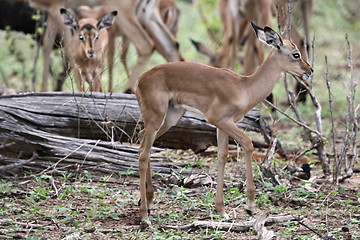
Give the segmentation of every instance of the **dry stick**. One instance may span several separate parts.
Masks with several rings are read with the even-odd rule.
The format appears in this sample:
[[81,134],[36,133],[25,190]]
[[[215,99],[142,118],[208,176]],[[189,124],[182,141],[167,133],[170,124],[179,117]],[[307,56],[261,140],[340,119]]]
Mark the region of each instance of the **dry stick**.
[[[355,107],[355,90],[357,83],[354,82],[351,45],[347,33],[345,36],[347,42],[349,54],[348,57],[350,68],[351,75],[350,82],[350,91],[348,97],[347,95],[348,106],[346,122],[346,130],[340,151],[339,161],[337,165],[337,174],[338,178],[336,179],[336,183],[352,176],[353,171],[353,167],[355,160],[357,157],[356,149],[356,145],[358,130],[358,126],[356,116],[356,114],[358,107]],[[347,157],[349,148],[352,148],[352,154],[351,158],[350,163]],[[345,173],[340,178],[341,171],[341,167],[345,162]]]
[[322,237],[322,235],[317,232],[305,224],[300,221],[298,221],[298,223],[306,228],[314,233],[320,237]]
[[52,176],[50,180],[53,187],[55,191],[56,196],[59,197],[59,192],[57,188],[53,177]]
[[265,226],[264,226],[266,222],[269,217],[269,211],[266,211],[260,215],[256,220],[254,224],[254,230],[257,234],[258,239],[267,240],[273,239],[273,237],[276,237],[275,232],[271,230],[267,230]]
[[[339,154],[339,160],[340,161],[336,162],[336,170],[335,181],[337,185],[339,182],[339,177],[341,174],[341,168],[345,160],[349,146],[349,141],[350,117],[351,113],[350,112],[350,99],[349,94],[346,99],[347,99],[348,103],[348,106],[346,119],[345,132],[341,146]],[[349,52],[349,62],[351,62],[351,48],[349,43],[348,42]],[[347,35],[346,33],[345,37],[347,41],[348,40]]]
[[324,138],[324,135],[319,132],[318,131],[311,128],[304,122],[300,121],[297,120],[288,114],[277,107],[273,104],[269,102],[269,101],[265,99],[264,102],[269,105],[277,111],[288,118],[292,121],[298,125],[302,127],[308,131],[313,133],[317,135],[322,138]]
[[[199,228],[206,229],[216,229],[224,231],[228,231],[231,230],[231,232],[243,232],[248,231],[250,227],[253,227],[256,221],[256,219],[252,220],[240,223],[231,222],[233,223],[226,222],[204,221],[195,221],[191,223],[186,225],[176,226],[167,225],[163,225],[159,227],[161,230],[172,229],[176,230],[187,231],[194,230]],[[299,221],[294,216],[290,215],[276,215],[274,216],[270,216],[265,223],[270,224],[283,223],[291,221]]]
[[97,140],[96,142],[87,153],[84,158],[82,164],[81,163],[80,168],[82,168],[86,160],[89,155],[98,144],[99,144],[100,140]]
[[[313,78],[311,78],[310,81],[310,88],[311,86],[310,92],[308,88],[308,90],[309,94],[316,109],[315,113],[317,130],[323,135],[322,123],[321,118],[321,106],[315,95],[313,91]],[[324,139],[320,139],[322,140],[319,140],[319,144],[317,147],[317,149],[319,157],[322,167],[325,176],[328,176],[331,172],[329,160],[325,151],[324,145]],[[314,69],[314,62],[315,42],[315,34],[314,34],[311,47],[312,47],[312,66]]]
[[[270,145],[266,154],[267,155],[264,159],[264,163],[263,161],[258,167],[260,170],[262,174],[260,174],[260,175],[262,182],[264,182],[263,175],[268,178],[271,177],[271,178],[276,184],[280,185],[281,183],[275,179],[275,173],[270,169],[274,154],[277,142],[277,138],[276,137],[272,137],[270,142],[269,145]],[[265,159],[266,157],[266,161]]]
[[345,161],[345,174],[349,176],[350,178],[351,174],[352,176],[354,163],[357,157],[356,145],[358,130],[357,118],[356,116],[359,105],[356,108],[355,103],[355,90],[358,82],[354,82],[353,66],[352,59],[352,50],[350,42],[348,38],[348,35],[346,33],[346,39],[349,51],[349,58],[348,56],[349,61],[351,78],[350,81],[350,87],[349,106],[350,116],[351,116],[350,120],[352,123],[352,132],[349,145],[351,145],[350,148],[352,147],[353,152],[352,157],[349,165],[349,161]]
[[[333,96],[331,92],[328,70],[328,60],[326,54],[325,56],[325,60],[326,68],[325,77],[326,83],[328,90],[329,100],[328,98],[330,112],[332,129],[332,134],[333,148],[334,160],[336,165],[337,165],[338,159],[336,147],[336,136],[334,123],[333,110],[332,108]],[[333,182],[336,182],[337,176],[337,171],[334,171],[333,174]]]
[[65,160],[74,153],[78,151],[80,149],[87,144],[88,144],[88,141],[86,141],[83,143],[78,147],[64,157],[57,161],[54,165],[50,166],[39,173],[31,176],[33,176],[33,177],[42,175],[48,171],[48,170],[53,169],[52,171],[54,171],[59,163],[60,163]]
[[271,145],[271,149],[270,147],[267,153],[267,159],[264,164],[264,167],[268,169],[269,169],[274,155],[277,141],[277,139],[278,138],[274,137],[272,139]]
[[[264,102],[271,106],[271,107],[285,116],[291,120],[295,123],[304,128],[309,134],[308,133],[310,139],[312,139],[311,132],[316,134],[322,141],[325,139],[325,136],[317,131],[309,127],[303,119],[302,119],[300,114],[296,115],[299,119],[299,121],[289,115],[265,99]],[[308,152],[318,147],[319,142],[315,142],[315,140],[311,148],[307,149],[301,153],[297,155],[297,157],[292,160],[295,161],[302,156]],[[291,91],[287,89],[288,92],[292,94],[292,99],[294,99],[294,97]],[[293,101],[288,100],[296,105],[296,101],[292,100]],[[299,111],[297,110],[299,109],[295,108],[295,113]]]
[[[113,133],[112,135],[109,135],[105,128],[101,126],[98,122],[94,120],[94,117],[88,114],[87,114],[88,116],[89,121],[89,125],[92,126],[91,122],[95,124],[110,140],[111,138],[111,142],[114,143],[113,137]],[[100,113],[94,98],[92,98],[94,105],[100,118],[103,118],[103,122],[102,120],[101,124],[108,124],[109,122],[104,114],[105,113]],[[86,106],[79,103],[75,100],[76,104],[78,108],[78,110],[80,109],[84,111],[85,113],[88,113]],[[116,128],[119,130],[131,140],[132,140],[132,137],[125,132],[124,130],[119,127]],[[118,118],[122,114],[126,107],[126,105],[124,105],[118,116]],[[112,125],[116,125],[112,122],[111,121]],[[104,112],[106,108],[103,108],[103,110]],[[74,98],[76,98],[75,95]]]
[[302,152],[297,154],[296,157],[294,157],[293,161],[296,162],[297,162],[298,159],[303,156],[307,153],[311,151],[312,151],[312,150],[317,148],[317,144],[314,145],[308,149],[307,149]]

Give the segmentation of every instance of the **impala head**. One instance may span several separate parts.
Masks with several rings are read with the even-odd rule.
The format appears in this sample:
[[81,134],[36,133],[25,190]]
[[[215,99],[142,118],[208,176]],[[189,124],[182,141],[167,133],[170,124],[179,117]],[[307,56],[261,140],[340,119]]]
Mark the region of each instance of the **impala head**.
[[313,70],[308,62],[303,59],[299,50],[295,44],[288,40],[283,40],[279,35],[279,34],[269,27],[267,26],[263,29],[259,27],[252,22],[250,22],[259,40],[263,42],[272,47],[276,48],[278,55],[282,57],[283,61],[278,64],[282,64],[283,71],[287,72],[291,74],[297,78],[307,81],[311,77]]
[[78,21],[76,19],[72,14],[63,8],[59,10],[63,17],[63,21],[65,25],[74,31],[78,36],[80,40],[82,49],[83,49],[85,54],[87,58],[95,58],[95,45],[99,38],[99,31],[104,28],[105,29],[110,27],[113,23],[117,14],[117,11],[113,11],[112,13],[106,15],[99,21],[95,19],[91,18],[85,18]]

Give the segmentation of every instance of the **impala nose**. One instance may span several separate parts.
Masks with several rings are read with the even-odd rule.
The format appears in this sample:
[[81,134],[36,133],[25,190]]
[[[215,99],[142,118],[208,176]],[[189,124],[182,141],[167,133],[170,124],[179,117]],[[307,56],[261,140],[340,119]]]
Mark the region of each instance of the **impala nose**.
[[89,58],[93,58],[94,56],[94,51],[92,50],[88,50],[88,54]]
[[315,72],[314,71],[313,68],[310,69],[311,73]]

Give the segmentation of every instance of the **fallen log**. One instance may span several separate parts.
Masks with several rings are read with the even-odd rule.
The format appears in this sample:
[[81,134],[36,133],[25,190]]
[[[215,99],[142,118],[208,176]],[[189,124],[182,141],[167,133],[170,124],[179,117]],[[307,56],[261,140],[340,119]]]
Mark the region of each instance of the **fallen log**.
[[[137,174],[137,154],[138,150],[136,146],[128,146],[117,143],[138,143],[138,133],[143,127],[140,112],[134,95],[101,93],[91,93],[87,94],[75,93],[54,93],[45,93],[23,94],[0,97],[0,143],[1,157],[8,157],[7,163],[14,163],[20,159],[17,154],[22,153],[22,159],[29,158],[36,152],[37,160],[26,164],[30,166],[35,161],[39,169],[47,168],[61,159],[63,159],[57,166],[67,166],[73,164],[90,166],[105,171],[126,171],[131,168]],[[154,146],[178,149],[191,149],[198,152],[205,150],[208,146],[216,145],[216,128],[205,121],[203,117],[187,112],[180,122],[155,142]],[[271,129],[261,117],[257,109],[254,109],[237,125],[245,130],[263,133],[266,143],[271,137]],[[164,159],[153,158],[153,171],[158,171],[162,173],[169,173],[168,169],[177,168],[166,165],[163,170],[160,164]]]
[[[39,130],[64,136],[88,139],[137,143],[138,141],[137,135],[143,125],[136,99],[134,95],[124,94],[94,93],[90,94],[72,93],[58,93],[45,93],[27,94],[7,96],[0,97],[0,113],[5,113],[14,116],[19,122],[23,122],[32,127]],[[181,149],[191,149],[197,152],[206,150],[209,146],[216,145],[216,130],[214,126],[210,124],[201,116],[187,112],[177,125],[172,128],[155,142],[154,146],[166,148]],[[237,126],[243,129],[263,134],[266,145],[272,137],[271,129],[260,115],[258,109],[252,109]],[[279,144],[278,149],[280,153],[284,151]]]

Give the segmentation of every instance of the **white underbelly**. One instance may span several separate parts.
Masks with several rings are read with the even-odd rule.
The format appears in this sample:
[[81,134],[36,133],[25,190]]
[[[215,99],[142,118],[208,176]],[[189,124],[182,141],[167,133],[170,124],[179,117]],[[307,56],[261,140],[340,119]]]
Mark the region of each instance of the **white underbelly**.
[[199,110],[199,109],[185,105],[177,105],[180,107],[186,110],[187,111],[189,111],[193,113],[197,114],[201,116],[204,116],[204,113]]

